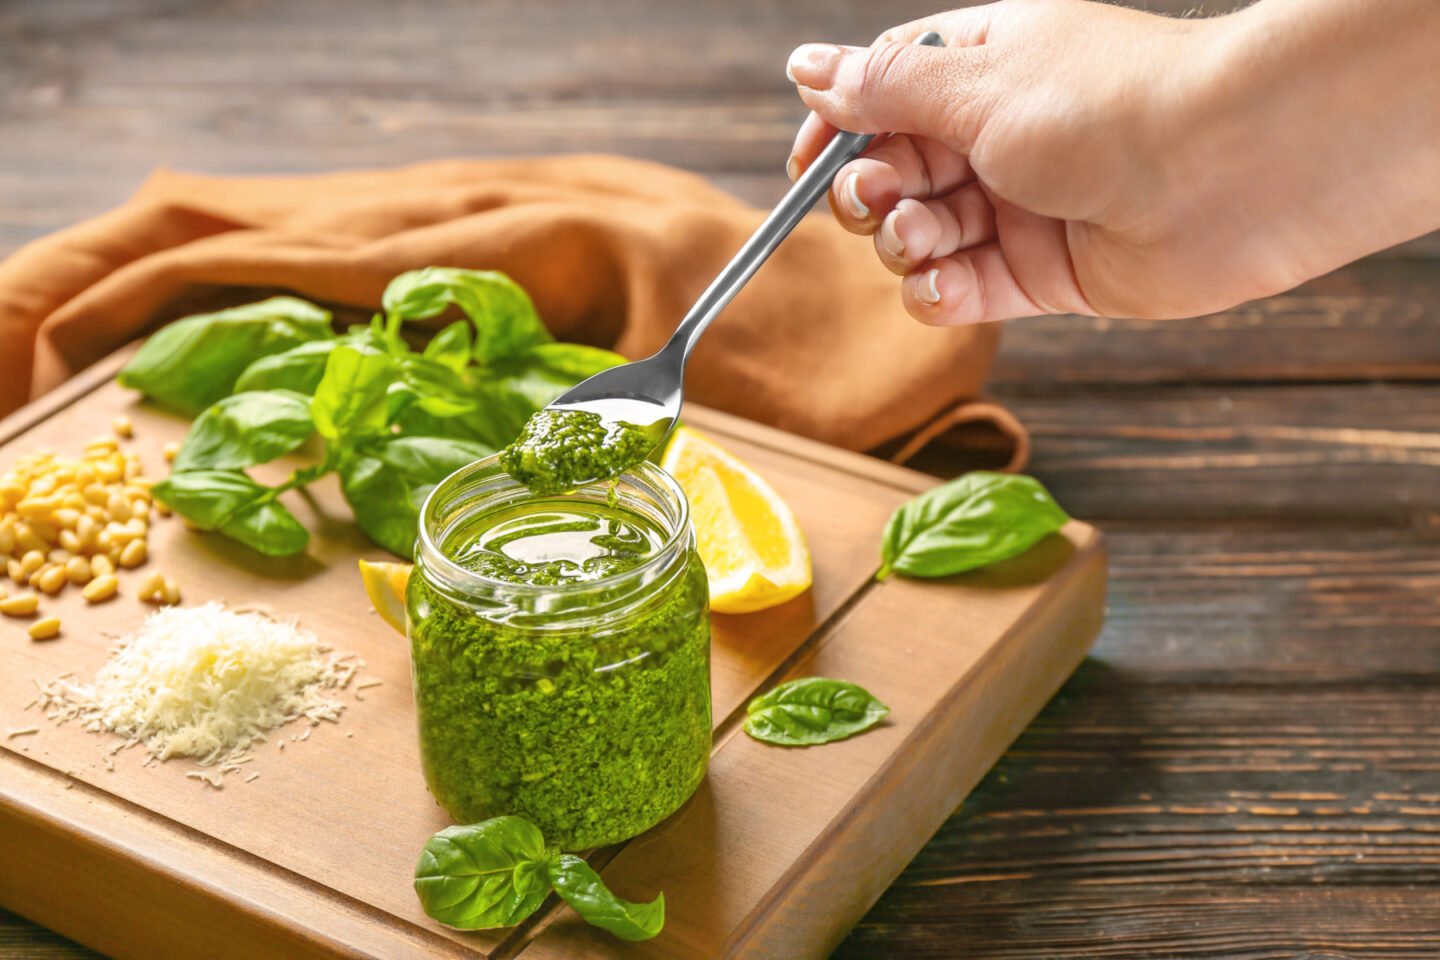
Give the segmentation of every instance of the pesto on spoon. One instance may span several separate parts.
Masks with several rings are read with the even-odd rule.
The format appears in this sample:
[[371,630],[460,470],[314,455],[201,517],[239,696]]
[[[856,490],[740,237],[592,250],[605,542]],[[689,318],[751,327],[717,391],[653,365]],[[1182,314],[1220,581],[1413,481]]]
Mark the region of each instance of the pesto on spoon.
[[532,415],[514,442],[500,453],[501,463],[509,473],[535,493],[543,495],[560,494],[589,483],[613,479],[643,461],[658,442],[652,431],[625,421],[605,420],[598,414],[584,410],[547,408]]

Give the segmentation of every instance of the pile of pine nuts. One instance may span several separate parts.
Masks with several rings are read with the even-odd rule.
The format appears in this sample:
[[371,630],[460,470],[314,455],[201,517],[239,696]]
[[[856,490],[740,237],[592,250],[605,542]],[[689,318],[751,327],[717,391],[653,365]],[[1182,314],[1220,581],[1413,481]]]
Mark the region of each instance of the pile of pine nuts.
[[[152,515],[168,516],[168,511],[153,499],[138,456],[122,452],[115,437],[103,436],[88,442],[79,461],[61,458],[46,450],[20,456],[13,467],[0,474],[0,563],[21,592],[12,593],[0,583],[0,614],[15,617],[33,617],[41,607],[38,593],[55,597],[68,585],[80,586],[83,598],[93,605],[116,597],[119,586],[117,569],[133,569],[148,562],[148,532]],[[138,596],[148,602],[168,605],[180,602],[179,586],[156,572],[143,582]],[[46,615],[29,625],[28,634],[37,641],[59,636],[60,619]],[[134,434],[130,419],[121,416],[114,423],[115,434],[126,439]]]

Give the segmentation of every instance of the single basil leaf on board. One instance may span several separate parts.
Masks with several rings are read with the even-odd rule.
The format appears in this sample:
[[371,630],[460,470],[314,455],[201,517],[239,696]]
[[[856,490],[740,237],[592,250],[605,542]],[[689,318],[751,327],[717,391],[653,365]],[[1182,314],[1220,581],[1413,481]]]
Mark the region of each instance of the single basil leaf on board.
[[118,383],[192,416],[231,392],[239,376],[258,358],[292,349],[302,343],[333,338],[329,312],[307,302],[289,297],[278,297],[209,314],[191,316],[165,326],[148,338],[117,376]]
[[468,365],[473,351],[473,336],[471,323],[463,320],[454,322],[437,333],[425,347],[422,355],[427,359],[443,365],[458,373],[463,372]]
[[246,367],[234,384],[234,392],[257,390],[288,389],[307,395],[313,394],[323,376],[330,353],[344,341],[333,339],[306,342],[283,352],[259,358]]
[[426,319],[436,316],[453,304],[470,319],[474,328],[473,358],[483,364],[523,353],[535,346],[553,339],[541,321],[527,292],[505,274],[494,271],[477,271],[446,267],[431,267],[403,274],[392,280],[383,294],[382,303],[387,315],[402,321]]
[[288,556],[302,552],[308,544],[309,533],[284,505],[272,499],[242,507],[223,522],[218,528],[221,533],[246,545],[266,556]]
[[892,571],[915,577],[942,577],[989,565],[1022,554],[1048,535],[1061,529],[1070,518],[1036,479],[1026,476],[975,471],[921,494],[897,509],[888,521],[882,541],[882,566],[876,576],[881,580]]
[[661,932],[664,924],[664,893],[647,903],[634,903],[615,896],[605,885],[600,876],[582,859],[573,855],[563,854],[550,859],[547,867],[550,882],[560,896],[587,922],[628,941],[640,941],[652,938]]
[[152,492],[155,498],[203,530],[216,530],[235,513],[270,494],[270,489],[237,470],[206,470],[173,473],[153,487]]
[[466,441],[439,437],[377,436],[363,443],[340,464],[342,489],[360,527],[378,545],[402,557],[412,558],[418,532],[419,512],[433,487],[453,472],[494,452],[494,448]]
[[396,375],[396,362],[393,357],[372,347],[346,344],[336,348],[328,358],[324,375],[311,400],[311,410],[316,429],[328,440],[335,441],[343,435],[376,434],[384,430],[387,416],[386,391]]
[[267,462],[300,446],[314,431],[309,398],[299,393],[287,390],[239,392],[216,402],[193,422],[173,463],[173,471],[185,471],[199,469],[236,469]]
[[434,834],[425,845],[415,871],[414,887],[427,916],[456,929],[485,929],[515,925],[534,913],[550,890],[544,867],[551,856],[537,827],[520,817],[502,816],[476,824],[453,826]]
[[753,738],[774,744],[788,746],[806,746],[826,743],[846,738],[871,728],[889,714],[889,708],[860,686],[849,682],[816,677],[791,680],[748,702],[744,730]]

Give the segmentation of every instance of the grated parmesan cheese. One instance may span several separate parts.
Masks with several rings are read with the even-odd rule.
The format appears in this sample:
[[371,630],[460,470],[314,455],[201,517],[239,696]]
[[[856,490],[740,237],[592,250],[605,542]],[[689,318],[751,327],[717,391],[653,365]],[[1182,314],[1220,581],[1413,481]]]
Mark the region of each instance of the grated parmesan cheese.
[[[148,617],[136,633],[121,640],[90,686],[62,677],[43,687],[40,700],[47,717],[61,723],[76,719],[89,731],[116,733],[128,739],[122,746],[141,741],[154,760],[189,755],[204,765],[239,762],[252,743],[265,741],[264,732],[300,718],[337,721],[344,705],[324,693],[344,687],[351,674],[342,659],[327,655],[312,632],[258,613],[232,611],[215,602],[201,606],[166,608]],[[210,784],[220,790],[218,773]]]

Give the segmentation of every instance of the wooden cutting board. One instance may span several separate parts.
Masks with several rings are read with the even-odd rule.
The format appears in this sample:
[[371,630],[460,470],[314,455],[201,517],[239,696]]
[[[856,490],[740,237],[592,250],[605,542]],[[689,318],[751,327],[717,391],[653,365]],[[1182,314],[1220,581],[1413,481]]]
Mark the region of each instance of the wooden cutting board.
[[[111,956],[126,958],[328,958],[823,957],[864,913],[1080,662],[1101,624],[1106,575],[1101,535],[1078,521],[1016,561],[942,581],[873,580],[881,529],[894,507],[936,482],[932,478],[707,410],[693,409],[686,418],[757,468],[795,508],[814,555],[815,587],[797,600],[760,614],[714,617],[713,680],[716,732],[709,777],[684,809],[640,838],[591,856],[616,894],[638,900],[666,894],[667,922],[661,937],[629,945],[587,926],[554,898],[517,930],[470,934],[447,930],[424,917],[409,883],[420,847],[447,819],[428,796],[419,771],[406,643],[371,612],[356,572],[356,558],[386,559],[352,527],[336,485],[321,483],[312,503],[293,495],[286,502],[317,535],[305,556],[269,561],[217,536],[189,533],[176,519],[156,521],[148,566],[123,574],[121,599],[88,608],[73,587],[43,606],[64,619],[61,639],[32,643],[18,620],[0,617],[0,904]],[[105,763],[114,739],[47,722],[31,707],[35,684],[72,671],[85,681],[103,664],[114,637],[134,629],[151,610],[132,596],[144,572],[159,569],[181,582],[185,603],[261,604],[299,621],[337,651],[358,653],[377,686],[347,690],[341,723],[288,727],[256,750],[252,783],[230,774],[219,791],[184,775],[200,768],[183,759],[142,767],[143,751],[126,750]],[[187,422],[146,405],[111,382],[124,356],[120,354],[0,424],[0,470],[37,446],[74,457],[122,411],[133,418],[136,436],[124,446],[141,454],[149,475],[164,475],[162,445],[183,436]],[[820,674],[860,682],[893,709],[887,723],[860,737],[815,749],[787,750],[754,742],[738,729],[748,698],[782,679]],[[4,736],[35,725],[39,733]]]

